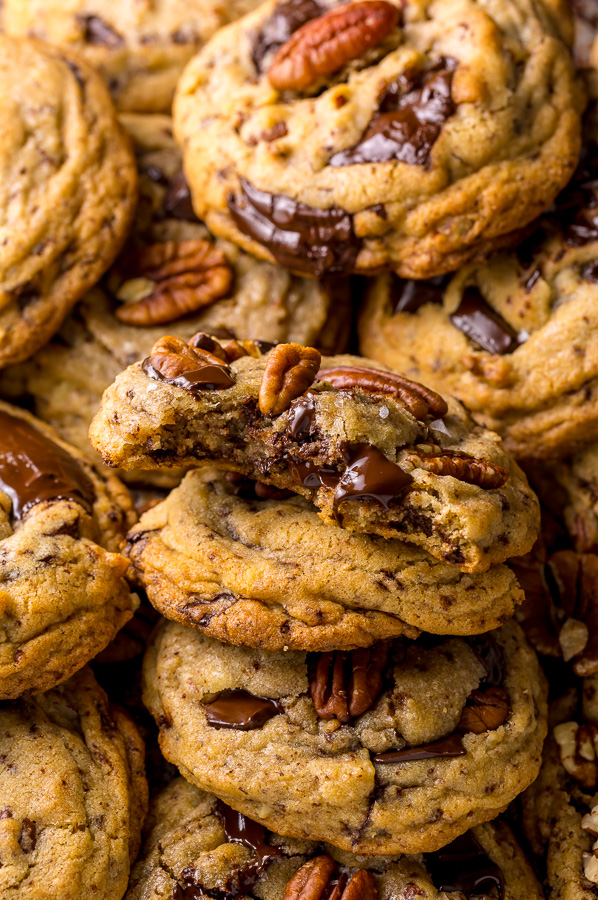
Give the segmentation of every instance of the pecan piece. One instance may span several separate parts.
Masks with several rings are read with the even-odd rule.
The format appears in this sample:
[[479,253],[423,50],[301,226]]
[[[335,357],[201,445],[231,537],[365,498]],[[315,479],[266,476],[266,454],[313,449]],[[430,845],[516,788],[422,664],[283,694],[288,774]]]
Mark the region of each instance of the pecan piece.
[[233,373],[223,362],[222,360],[208,351],[201,348],[196,349],[190,346],[181,339],[173,336],[165,336],[156,342],[151,351],[149,362],[155,371],[165,380],[171,382],[197,372],[203,368],[208,367],[219,369],[234,383]]
[[559,639],[563,651],[568,652],[572,637],[578,640],[584,636],[583,628],[577,627],[572,635],[572,620],[585,626],[587,639],[576,647],[572,646],[577,652],[566,653],[574,658],[573,669],[576,675],[583,677],[598,672],[598,555],[591,553],[578,553],[573,550],[559,550],[551,555],[547,564],[559,606],[566,618],[561,628]]
[[576,722],[570,721],[557,725],[554,729],[553,733],[558,746],[561,762],[566,772],[576,779],[586,790],[595,790],[598,780],[597,750],[598,746],[598,729],[595,725],[586,724],[579,726]]
[[384,672],[387,664],[389,648],[387,643],[380,642],[372,648],[364,648],[348,652],[336,651],[319,654],[309,660],[309,685],[310,693],[317,715],[324,720],[337,719],[344,725],[368,710],[376,700],[382,688]]
[[445,400],[435,392],[420,384],[395,373],[379,371],[359,366],[339,366],[320,370],[318,380],[327,382],[341,390],[349,390],[356,387],[366,392],[377,393],[393,397],[417,419],[424,420],[429,414],[439,418],[447,414],[448,408]]
[[[138,326],[146,326],[169,323],[195,312],[228,294],[232,281],[232,271],[224,254],[211,243],[204,240],[190,240],[177,243],[173,241],[154,244],[137,249],[126,265],[136,276],[147,280],[149,293],[135,302],[121,305],[116,311],[116,316],[122,323]],[[126,281],[117,295],[126,294]]]
[[299,869],[287,884],[282,900],[337,900],[378,900],[378,891],[376,879],[372,873],[363,869],[357,870],[350,878],[344,873],[334,879],[336,864],[329,856],[323,855],[310,860]]
[[278,416],[290,407],[291,403],[300,396],[313,384],[320,365],[321,355],[317,350],[294,343],[276,345],[271,352],[264,371],[259,393],[259,408],[264,416]]
[[509,714],[509,703],[507,693],[500,687],[491,687],[484,691],[480,690],[472,691],[463,710],[457,729],[460,733],[472,733],[479,734],[496,729],[503,724]]
[[363,0],[331,9],[320,17],[309,21],[295,32],[290,38],[275,54],[268,76],[273,87],[278,90],[303,90],[321,77],[330,75],[378,44],[393,30],[399,19],[399,8],[386,0]]
[[484,489],[496,489],[502,487],[510,477],[510,473],[507,469],[485,460],[480,460],[458,451],[440,450],[430,454],[423,452],[406,453],[401,465],[407,463],[416,468],[422,468],[431,473],[440,476],[452,476],[466,483],[479,486]]

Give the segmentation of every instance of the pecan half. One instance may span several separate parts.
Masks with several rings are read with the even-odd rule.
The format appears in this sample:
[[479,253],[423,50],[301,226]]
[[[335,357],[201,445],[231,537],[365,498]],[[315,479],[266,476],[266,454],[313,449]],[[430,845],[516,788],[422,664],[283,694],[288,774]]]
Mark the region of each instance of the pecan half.
[[[204,240],[188,240],[190,241],[157,243],[137,249],[126,265],[137,278],[146,279],[149,293],[135,302],[121,305],[116,311],[116,317],[123,323],[138,326],[145,326],[169,323],[197,311],[223,297],[229,292],[232,281],[232,271],[224,254],[211,243]],[[126,296],[126,281],[116,296]]]
[[150,364],[162,378],[169,381],[185,376],[207,366],[217,367],[227,373],[232,379],[232,372],[217,356],[202,348],[197,349],[190,346],[181,339],[173,336],[165,336],[157,341],[152,348],[149,360]]
[[291,37],[275,54],[268,76],[273,87],[278,90],[303,90],[321,77],[330,75],[378,44],[392,31],[399,19],[399,8],[386,0],[364,0],[332,9],[318,18],[309,21],[295,32]]
[[376,879],[372,873],[363,869],[358,870],[350,877],[344,873],[335,878],[336,864],[329,856],[323,855],[310,860],[299,869],[287,884],[282,900],[349,900],[378,900],[378,891]]
[[509,714],[509,702],[507,694],[501,687],[491,687],[484,691],[480,690],[472,691],[463,710],[457,729],[460,733],[472,733],[479,734],[496,729],[503,724]]
[[452,476],[466,483],[479,486],[484,489],[496,489],[502,487],[510,477],[510,472],[506,469],[493,463],[483,460],[479,460],[459,451],[439,450],[430,454],[425,452],[406,453],[404,459],[400,461],[402,467],[406,463],[414,468],[422,468],[431,473],[440,476]]
[[335,651],[319,654],[310,659],[309,670],[309,685],[310,693],[317,715],[324,720],[337,719],[345,725],[368,710],[376,700],[382,688],[384,672],[387,666],[389,647],[385,642],[380,642],[372,648],[355,650],[350,652]]
[[[551,555],[547,563],[558,605],[565,615],[565,621],[561,628],[559,639],[563,652],[573,659],[573,669],[576,675],[583,677],[598,672],[598,555],[591,553],[578,553],[573,550],[559,550]],[[578,623],[573,632],[572,621]],[[581,640],[585,633],[587,640]],[[585,626],[585,631],[580,625]]]
[[341,390],[347,390],[358,388],[366,392],[377,393],[393,397],[417,419],[422,420],[431,415],[438,419],[447,413],[448,408],[445,400],[435,392],[420,384],[395,373],[380,371],[358,366],[339,366],[320,370],[318,380],[327,382]]
[[554,729],[553,733],[558,746],[561,762],[566,772],[578,781],[586,790],[595,790],[598,780],[598,765],[597,761],[598,735],[598,729],[595,725],[585,724],[580,726],[575,722],[571,721],[557,725]]
[[276,345],[271,352],[264,371],[259,394],[259,408],[264,416],[278,416],[290,407],[291,403],[300,396],[313,384],[320,365],[321,355],[317,350],[294,343]]

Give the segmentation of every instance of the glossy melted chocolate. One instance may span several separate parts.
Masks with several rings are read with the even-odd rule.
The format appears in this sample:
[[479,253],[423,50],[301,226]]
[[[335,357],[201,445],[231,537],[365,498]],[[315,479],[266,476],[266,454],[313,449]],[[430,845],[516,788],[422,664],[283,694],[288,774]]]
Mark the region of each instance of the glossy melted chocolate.
[[468,644],[482,663],[486,671],[485,675],[480,683],[479,688],[484,689],[488,687],[498,687],[502,685],[506,663],[505,653],[503,648],[490,634],[482,634],[468,638]]
[[428,303],[441,303],[448,280],[448,276],[440,276],[424,281],[409,280],[401,279],[393,275],[391,279],[390,290],[390,301],[394,315],[403,312],[414,313],[422,306]]
[[179,220],[194,222],[199,221],[194,211],[192,203],[190,190],[184,174],[181,170],[170,182],[163,203],[163,208],[166,215]]
[[0,410],[0,489],[8,495],[12,502],[12,517],[20,520],[32,507],[41,502],[62,499],[74,500],[90,511],[95,498],[93,484],[79,463],[61,447],[48,438],[22,418]]
[[497,888],[500,900],[504,897],[504,889],[505,885],[503,872],[487,855],[479,842],[471,832],[467,832],[442,849],[434,853],[425,855],[425,863],[436,888],[447,893],[460,892],[467,896],[489,893],[493,888]]
[[192,393],[198,393],[205,390],[220,390],[228,388],[234,385],[235,381],[231,371],[227,365],[219,366],[208,364],[197,369],[193,369],[183,374],[173,378],[164,376],[152,365],[151,358],[146,358],[142,364],[142,368],[146,375],[153,379],[182,388]]
[[284,708],[280,702],[272,699],[256,696],[242,689],[224,691],[213,701],[205,706],[206,716],[208,723],[212,727],[247,731],[258,728],[271,718],[284,712]]
[[399,750],[394,750],[374,755],[372,759],[376,763],[398,763],[430,759],[440,757],[458,757],[466,754],[461,735],[453,734],[437,741],[417,747],[410,747]]
[[456,108],[451,95],[452,79],[457,63],[453,60],[443,59],[430,70],[403,74],[388,87],[380,102],[380,110],[374,117],[359,143],[351,149],[334,154],[328,164],[335,167],[363,163],[385,162],[394,160],[413,165],[428,165],[431,151],[441,132],[443,125],[454,113]]
[[272,194],[259,190],[242,178],[240,198],[230,196],[228,203],[230,213],[240,231],[265,246],[281,265],[291,270],[319,277],[327,273],[352,273],[363,241],[355,235],[352,215],[339,208],[319,209],[297,202],[286,196]]
[[314,0],[289,0],[277,4],[269,18],[265,21],[255,41],[251,56],[258,73],[263,72],[263,64],[266,56],[270,57],[305,23],[321,15],[325,10]]
[[388,510],[390,504],[412,483],[413,478],[396,464],[388,460],[380,450],[368,444],[358,444],[349,447],[346,452],[347,467],[339,482],[334,495],[335,506],[347,500],[373,500]]
[[465,289],[460,305],[450,317],[453,324],[469,338],[489,353],[503,355],[514,351],[519,345],[517,334],[505,320],[488,305],[478,288],[469,286]]

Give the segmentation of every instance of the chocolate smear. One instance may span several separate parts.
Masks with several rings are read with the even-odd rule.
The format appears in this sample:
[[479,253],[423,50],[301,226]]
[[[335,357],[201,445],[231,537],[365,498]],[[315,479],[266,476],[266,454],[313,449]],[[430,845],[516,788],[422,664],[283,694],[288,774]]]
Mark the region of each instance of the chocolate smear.
[[363,242],[355,235],[352,215],[338,207],[319,209],[297,202],[286,196],[272,194],[259,190],[242,178],[240,197],[230,196],[228,203],[230,213],[240,231],[265,246],[272,254],[279,264],[293,271],[320,277],[327,273],[349,273],[353,271]]
[[520,344],[516,332],[505,320],[488,305],[478,288],[470,286],[465,289],[459,307],[450,317],[453,324],[468,337],[482,348],[490,353],[502,355],[513,352]]
[[300,483],[307,487],[317,489],[323,486],[331,488],[336,488],[342,475],[332,466],[319,466],[311,460],[303,461],[292,463],[295,476]]
[[61,447],[20,417],[0,410],[0,489],[8,495],[12,502],[12,517],[20,520],[32,507],[41,502],[61,499],[74,500],[90,511],[95,498],[93,484],[77,460],[71,456]]
[[313,0],[288,0],[278,4],[263,25],[255,40],[251,56],[257,71],[261,73],[263,69],[263,63],[266,56],[271,57],[298,29],[309,21],[320,16],[326,10]]
[[219,366],[207,364],[196,369],[192,369],[185,373],[175,377],[167,377],[163,375],[152,365],[151,358],[147,357],[142,364],[142,369],[149,378],[187,390],[192,393],[198,393],[205,390],[222,390],[231,387],[235,382],[232,372],[228,366]]
[[457,62],[452,59],[443,59],[432,68],[415,73],[405,73],[387,88],[380,102],[380,108],[359,143],[353,148],[333,154],[328,164],[336,167],[364,163],[396,161],[423,166],[428,164],[432,149],[438,138],[445,122],[454,114],[456,107],[451,94],[452,81]]
[[288,424],[287,428],[288,432],[292,438],[299,442],[306,442],[315,419],[315,405],[313,393],[309,392],[292,404],[288,414]]
[[372,758],[374,763],[399,763],[413,761],[424,760],[441,757],[458,757],[467,754],[460,734],[454,734],[431,743],[417,747],[410,747],[386,752],[374,755]]
[[388,460],[380,450],[373,446],[366,443],[349,446],[346,450],[347,467],[338,484],[334,497],[335,507],[346,500],[374,500],[387,510],[391,504],[412,483],[413,478],[396,464]]
[[497,888],[499,898],[503,899],[505,884],[503,872],[487,855],[479,842],[471,832],[467,832],[440,850],[430,854],[425,854],[425,863],[434,884],[438,891],[449,893],[458,892],[467,896],[491,893],[492,888]]
[[181,171],[171,179],[170,183],[163,201],[163,209],[166,215],[179,220],[193,222],[199,221],[194,211],[191,198],[191,193],[187,181],[183,172]]
[[225,690],[213,701],[205,705],[206,717],[209,725],[213,727],[246,731],[258,728],[271,718],[284,712],[284,708],[280,702],[268,698],[256,696],[242,689]]
[[82,25],[84,33],[84,39],[88,44],[103,46],[113,49],[120,47],[124,44],[124,38],[117,32],[104,20],[97,16],[86,16],[78,18]]

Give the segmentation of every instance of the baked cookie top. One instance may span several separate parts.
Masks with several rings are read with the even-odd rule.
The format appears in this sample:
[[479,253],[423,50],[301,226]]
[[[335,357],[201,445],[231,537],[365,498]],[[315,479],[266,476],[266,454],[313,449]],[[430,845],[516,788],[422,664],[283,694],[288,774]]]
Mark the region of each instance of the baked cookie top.
[[222,26],[255,7],[259,0],[227,0],[226,4],[211,0],[126,0],[116,3],[109,0],[74,0],[51,2],[43,0],[7,0],[0,15],[6,33],[15,36],[34,37],[79,53],[102,74],[119,109],[143,112],[168,112],[177,80],[186,63],[210,36]]
[[477,419],[503,435],[509,449],[519,458],[545,459],[566,456],[598,436],[598,321],[596,312],[598,295],[598,219],[594,210],[598,200],[598,131],[593,112],[586,119],[587,140],[582,159],[573,180],[559,196],[552,210],[541,218],[517,249],[494,254],[488,263],[466,266],[451,279],[423,283],[397,280],[393,275],[381,275],[370,287],[359,317],[360,352],[460,398]]
[[369,646],[377,640],[404,634],[416,638],[419,629],[440,634],[476,634],[497,627],[509,618],[523,595],[511,570],[501,565],[479,575],[467,575],[408,543],[355,533],[323,523],[307,500],[294,495],[277,499],[278,491],[243,479],[233,484],[228,475],[207,469],[189,471],[182,484],[162,502],[148,510],[128,535],[127,551],[133,573],[155,606],[165,616],[226,642],[272,650],[292,649],[329,650]]
[[427,278],[453,270],[482,252],[487,254],[505,234],[521,228],[548,207],[573,172],[578,159],[582,100],[567,45],[573,34],[568,8],[559,0],[535,3],[530,0],[450,0],[446,2],[367,0],[346,4],[315,0],[269,0],[253,12],[219,32],[188,66],[178,85],[174,106],[176,136],[182,146],[195,209],[214,233],[229,238],[262,258],[275,259],[292,270],[317,274],[329,271],[372,273],[390,267],[403,277]]
[[147,808],[147,787],[143,766],[144,748],[136,728],[126,714],[110,704],[89,670],[84,669],[64,684],[33,699],[25,699],[0,705],[0,892],[5,900],[45,900],[49,897],[93,896],[99,900],[119,900],[126,892],[130,864],[139,850],[141,829]]
[[281,344],[263,354],[255,343],[220,342],[200,334],[188,344],[171,336],[158,341],[147,359],[130,367],[108,388],[90,430],[91,441],[109,466],[157,469],[186,464],[209,463],[302,495],[315,504],[323,520],[353,530],[409,541],[465,571],[481,571],[531,548],[539,523],[537,501],[519,468],[503,449],[498,436],[473,424],[460,405],[358,356],[321,357],[317,351],[295,344]]
[[225,645],[191,629],[168,621],[156,631],[144,662],[144,700],[159,726],[161,751],[190,781],[280,834],[329,842],[342,849],[361,854],[430,853],[477,824],[492,819],[537,776],[546,728],[544,682],[536,659],[514,621],[487,635],[468,638],[429,638],[413,643],[401,638],[360,650],[310,655],[297,651],[270,652]]
[[120,250],[132,218],[136,196],[136,170],[129,144],[118,124],[110,98],[101,78],[74,54],[34,41],[12,39],[0,34],[0,126],[3,136],[0,156],[0,368],[29,357],[56,332],[70,308],[98,280]]
[[79,452],[67,444],[49,427],[22,410],[0,402],[0,700],[47,690],[70,676],[107,645],[119,629],[131,618],[139,602],[124,578],[128,562],[118,553],[124,534],[136,518],[128,492],[112,474],[102,478]]
[[479,826],[439,853],[423,857],[357,858],[330,845],[283,837],[266,831],[263,826],[235,812],[220,801],[179,778],[158,795],[151,803],[146,830],[147,836],[142,853],[132,873],[127,900],[157,900],[166,897],[181,898],[197,896],[242,896],[264,900],[289,900],[311,878],[322,896],[328,884],[339,883],[339,896],[347,899],[354,894],[374,900],[435,900],[457,891],[486,898],[496,893],[504,900],[540,900],[542,894],[529,865],[506,825],[500,822]]

